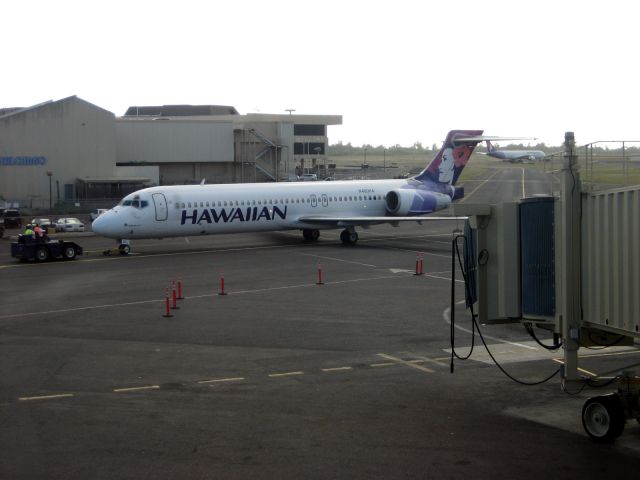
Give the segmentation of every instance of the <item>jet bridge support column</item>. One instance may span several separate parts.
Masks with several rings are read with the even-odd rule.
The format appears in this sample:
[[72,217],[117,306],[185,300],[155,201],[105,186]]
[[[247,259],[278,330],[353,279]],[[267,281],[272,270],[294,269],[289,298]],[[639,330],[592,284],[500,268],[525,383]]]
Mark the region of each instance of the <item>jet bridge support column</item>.
[[564,382],[578,381],[578,356],[581,315],[581,231],[580,218],[581,196],[581,186],[575,149],[575,140],[573,132],[566,132],[565,136],[563,162],[561,172],[561,186],[560,217],[561,221],[560,250],[561,268],[560,279],[561,293],[560,304],[561,328],[564,350]]

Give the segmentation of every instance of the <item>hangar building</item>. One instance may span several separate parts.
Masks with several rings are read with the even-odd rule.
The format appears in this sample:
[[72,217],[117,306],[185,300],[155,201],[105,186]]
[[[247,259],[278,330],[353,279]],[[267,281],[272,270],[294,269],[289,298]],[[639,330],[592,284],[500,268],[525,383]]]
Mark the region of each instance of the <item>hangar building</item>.
[[78,97],[73,96],[59,100],[46,102],[29,107],[0,109],[0,204],[32,208],[47,208],[62,203],[109,207],[127,193],[150,185],[199,183],[203,179],[210,183],[281,181],[311,170],[325,176],[328,172],[326,152],[328,143],[327,125],[341,125],[342,116],[332,115],[251,114],[240,115],[233,106],[201,105],[133,106],[121,118]]

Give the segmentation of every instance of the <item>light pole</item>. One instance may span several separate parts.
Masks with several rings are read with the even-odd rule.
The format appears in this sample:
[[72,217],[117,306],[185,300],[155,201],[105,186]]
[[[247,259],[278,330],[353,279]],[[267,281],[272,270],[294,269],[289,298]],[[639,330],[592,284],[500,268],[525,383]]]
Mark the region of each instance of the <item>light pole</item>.
[[51,171],[47,171],[46,173],[49,179],[49,214],[53,213],[52,212],[52,173]]
[[383,151],[383,171],[386,179],[386,148],[384,148]]

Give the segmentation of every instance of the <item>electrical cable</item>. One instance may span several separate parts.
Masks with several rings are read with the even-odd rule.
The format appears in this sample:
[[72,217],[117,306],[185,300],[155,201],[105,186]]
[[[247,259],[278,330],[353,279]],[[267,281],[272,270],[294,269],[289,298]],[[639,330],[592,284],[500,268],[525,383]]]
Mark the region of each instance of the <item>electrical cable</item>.
[[[450,342],[451,350],[450,373],[454,373],[454,359],[466,360],[470,358],[474,350],[475,344],[475,328],[472,323],[472,338],[470,352],[465,356],[459,356],[455,349],[455,268],[456,253],[459,261],[460,261],[460,258],[458,246],[458,239],[462,238],[466,241],[466,237],[463,235],[456,235],[452,241],[452,276],[450,306]],[[468,286],[464,269],[460,262],[460,266],[463,275],[465,286]]]
[[546,345],[544,344],[538,339],[532,326],[531,323],[525,323],[523,324],[525,329],[534,340],[542,347],[550,351],[554,351],[558,349],[562,346],[562,342],[556,345]]
[[[454,338],[455,318],[454,310],[455,306],[455,258],[454,253],[457,255],[467,294],[469,294],[469,283],[465,269],[463,268],[459,250],[457,246],[459,236],[465,239],[465,248],[468,248],[465,236],[459,235],[452,240],[452,273],[451,296],[451,319],[450,323],[451,337],[451,351],[452,349],[450,370],[453,374],[454,364],[454,358],[456,357],[462,360],[468,359],[473,351],[474,345],[472,342],[471,352],[466,357],[462,358],[455,353],[455,342]],[[531,382],[527,382],[516,378],[510,374],[500,365],[491,352],[483,336],[475,314],[472,303],[469,308],[471,313],[473,338],[475,337],[475,330],[477,329],[480,338],[487,352],[494,363],[504,375],[513,381],[522,385],[531,386],[543,384],[551,379],[561,371],[561,367],[545,378],[539,381]]]

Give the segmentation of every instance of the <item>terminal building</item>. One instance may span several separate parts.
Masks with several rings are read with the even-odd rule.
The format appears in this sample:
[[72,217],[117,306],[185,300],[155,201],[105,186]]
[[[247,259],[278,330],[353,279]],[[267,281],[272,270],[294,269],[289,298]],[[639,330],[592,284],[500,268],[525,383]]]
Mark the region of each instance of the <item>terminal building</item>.
[[74,96],[55,101],[49,101],[25,108],[0,108],[0,205],[42,209],[63,203],[110,207],[123,196],[144,186],[201,183],[264,182],[290,180],[304,173],[318,173],[320,177],[329,175],[331,165],[327,164],[328,125],[341,125],[342,117],[338,115],[251,114],[242,115],[232,106],[200,105],[131,106],[121,118],[78,97]]

